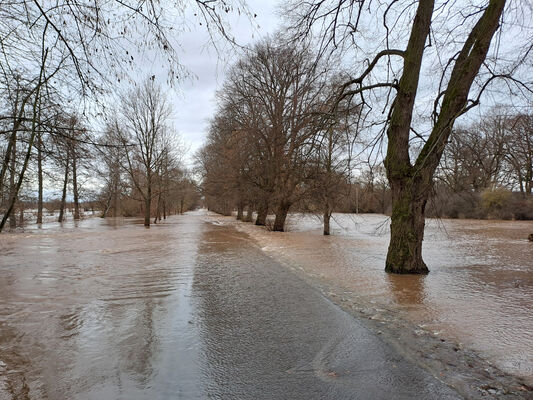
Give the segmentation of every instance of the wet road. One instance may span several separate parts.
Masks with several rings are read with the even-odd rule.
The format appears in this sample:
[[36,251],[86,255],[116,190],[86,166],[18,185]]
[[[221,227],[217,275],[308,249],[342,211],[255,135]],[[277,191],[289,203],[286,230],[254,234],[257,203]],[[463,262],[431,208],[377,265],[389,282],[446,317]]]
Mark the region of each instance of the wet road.
[[423,256],[431,272],[427,275],[394,275],[383,272],[389,239],[389,220],[386,216],[374,214],[334,214],[332,220],[332,237],[323,237],[320,220],[310,215],[290,214],[288,220],[289,232],[278,234],[255,228],[250,224],[237,224],[234,218],[213,217],[226,224],[232,224],[253,237],[262,245],[265,252],[304,271],[306,276],[313,276],[332,286],[346,297],[354,298],[357,308],[389,325],[397,319],[410,321],[422,332],[454,342],[473,350],[503,371],[521,377],[533,388],[533,244],[526,239],[533,230],[533,221],[463,220],[446,220],[426,219]]
[[403,358],[373,334],[255,246],[246,235],[233,229],[204,222],[202,213],[170,218],[166,223],[147,230],[137,225],[114,226],[97,219],[85,221],[78,227],[54,228],[30,233],[1,235],[0,242],[0,399],[364,399],[436,399],[457,398],[455,392]]

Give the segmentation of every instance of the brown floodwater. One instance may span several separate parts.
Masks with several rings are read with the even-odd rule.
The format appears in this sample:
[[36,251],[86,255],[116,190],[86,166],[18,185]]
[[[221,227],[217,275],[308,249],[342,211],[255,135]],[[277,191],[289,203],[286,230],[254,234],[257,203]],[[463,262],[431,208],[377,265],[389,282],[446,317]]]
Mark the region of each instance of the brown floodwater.
[[[230,227],[205,222],[206,213],[198,212],[169,218],[165,223],[146,229],[135,220],[114,220],[88,219],[78,223],[52,224],[0,236],[0,399],[225,399],[229,398],[248,399],[349,399],[358,398],[453,399],[460,398],[455,391],[400,355],[396,350],[254,244],[247,235]],[[283,237],[301,255],[309,242],[322,246],[313,253],[329,252],[339,258],[346,244],[358,242],[346,237],[324,241],[316,234],[307,242],[296,234]],[[427,295],[408,295],[406,285],[384,281],[382,293],[394,293],[401,303],[419,305]],[[350,271],[351,265],[331,267]],[[415,292],[427,290],[422,282]]]
[[[438,220],[430,218],[426,224],[423,256],[431,272],[426,276],[401,276],[385,274],[384,267],[389,237],[389,219],[381,215],[333,215],[332,236],[321,236],[321,222],[317,217],[296,214],[289,217],[287,233],[268,232],[247,224],[235,225],[256,238],[265,251],[290,263],[310,276],[322,279],[356,297],[361,308],[370,308],[372,313],[378,315],[386,310],[415,323],[420,329],[438,337],[454,340],[477,352],[488,361],[507,372],[524,378],[529,384],[533,384],[533,244],[526,239],[533,230],[533,221]],[[235,224],[228,219],[220,219],[226,223]]]

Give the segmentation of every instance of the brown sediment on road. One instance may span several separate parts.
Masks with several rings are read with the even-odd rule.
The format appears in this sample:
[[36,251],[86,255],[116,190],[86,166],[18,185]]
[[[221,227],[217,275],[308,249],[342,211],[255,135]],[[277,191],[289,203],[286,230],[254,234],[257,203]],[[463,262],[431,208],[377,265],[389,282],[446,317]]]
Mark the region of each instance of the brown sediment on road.
[[[530,244],[520,236],[533,226],[529,223],[513,223],[506,221],[429,221],[424,252],[432,272],[427,277],[395,276],[384,274],[383,269],[387,239],[386,217],[366,216],[366,220],[350,220],[355,226],[346,228],[347,220],[338,222],[344,229],[337,229],[337,236],[327,237],[320,236],[320,222],[311,218],[293,216],[289,224],[290,232],[280,234],[213,214],[205,218],[220,224],[231,225],[248,234],[258,247],[298,275],[347,312],[363,320],[365,325],[381,336],[407,358],[419,364],[438,378],[454,387],[467,398],[533,398],[533,345],[530,333],[533,329],[533,296],[533,257],[522,248]],[[363,227],[374,223],[373,231]]]

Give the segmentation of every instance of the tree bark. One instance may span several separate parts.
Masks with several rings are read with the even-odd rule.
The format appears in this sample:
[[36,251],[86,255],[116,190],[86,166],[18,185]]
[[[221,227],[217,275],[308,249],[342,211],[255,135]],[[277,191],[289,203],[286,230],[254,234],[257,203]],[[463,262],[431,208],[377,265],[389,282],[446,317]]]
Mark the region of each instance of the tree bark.
[[161,208],[160,210],[161,204],[161,191],[158,196],[158,198],[156,210],[156,214],[154,219],[154,223],[157,223],[157,221],[161,221]]
[[58,222],[63,222],[64,218],[64,214],[66,202],[67,187],[68,183],[69,168],[70,158],[69,152],[67,149],[67,155],[65,165],[65,169],[63,186],[61,203],[60,207],[60,211],[58,219]]
[[80,218],[79,199],[79,194],[77,182],[77,156],[75,151],[73,148],[72,155],[72,181],[73,187],[74,209],[74,220],[79,220]]
[[409,181],[391,183],[392,197],[391,236],[387,256],[385,270],[388,272],[402,274],[425,274],[429,272],[427,267],[422,258],[422,243],[424,234],[425,218],[425,208],[427,201],[427,192],[413,186]]
[[[17,137],[15,132],[12,139],[13,141],[11,149],[10,172],[10,182],[9,180],[10,188],[10,192],[9,197],[15,199],[12,201],[16,202],[17,196],[15,189],[16,162],[16,150],[17,144],[16,146]],[[9,225],[11,229],[15,229],[17,225],[15,213],[15,209],[13,208],[9,215]]]
[[279,205],[277,210],[276,212],[275,219],[273,227],[273,231],[283,232],[287,215],[290,208],[290,204],[284,201],[282,201]]
[[144,226],[148,227],[150,226],[151,206],[151,186],[149,182],[147,190],[147,195],[145,199],[144,222]]
[[236,219],[242,221],[243,219],[244,209],[244,205],[241,201],[238,203],[237,210],[237,215]]
[[323,230],[323,234],[326,235],[330,235],[330,222],[331,212],[328,210],[327,209],[324,213],[323,218],[323,225],[324,223]]
[[491,0],[469,35],[456,59],[441,105],[438,117],[430,135],[416,160],[415,165],[411,164],[409,154],[409,136],[414,102],[417,90],[423,53],[431,22],[433,1],[421,1],[419,5],[404,58],[404,70],[398,86],[398,93],[393,105],[387,135],[389,140],[385,163],[392,194],[391,239],[387,256],[386,271],[397,273],[427,273],[428,269],[422,259],[422,245],[424,229],[425,209],[434,173],[439,163],[457,117],[464,113],[470,88],[488,52],[492,38],[498,27],[505,4],[505,0]]
[[257,219],[256,217],[255,225],[261,226],[265,226],[266,224],[266,220],[268,213],[268,204],[265,200],[265,202],[260,203],[258,210]]
[[38,175],[38,202],[37,209],[38,207],[37,214],[37,224],[42,224],[43,220],[43,180],[42,157],[42,135],[40,131],[37,134],[37,153]]

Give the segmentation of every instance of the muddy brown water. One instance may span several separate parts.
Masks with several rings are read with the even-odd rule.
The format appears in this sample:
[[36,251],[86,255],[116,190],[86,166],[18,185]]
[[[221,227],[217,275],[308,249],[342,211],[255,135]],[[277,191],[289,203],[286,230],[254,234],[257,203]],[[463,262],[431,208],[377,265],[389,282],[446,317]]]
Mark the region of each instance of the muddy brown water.
[[89,219],[78,224],[48,225],[44,229],[0,236],[0,399],[282,399],[365,398],[446,399],[459,398],[455,392],[420,368],[406,360],[378,337],[260,249],[248,236],[231,228],[205,222],[205,213],[194,213],[171,218],[163,224],[147,229],[132,221]]
[[[368,214],[356,215],[334,214],[332,222],[332,237],[321,236],[321,221],[316,217],[298,214],[289,216],[287,233],[281,234],[260,230],[250,225],[238,224],[237,228],[247,232],[264,245],[263,250],[292,263],[307,274],[322,279],[355,296],[363,307],[370,309],[369,313],[379,318],[382,311],[388,310],[412,321],[422,330],[436,336],[452,340],[476,351],[489,362],[506,372],[524,378],[529,385],[533,385],[533,243],[526,240],[533,231],[533,221],[428,220],[422,254],[431,272],[426,276],[402,276],[386,274],[383,270],[389,238],[389,219],[385,216]],[[235,223],[217,216],[224,223]]]

